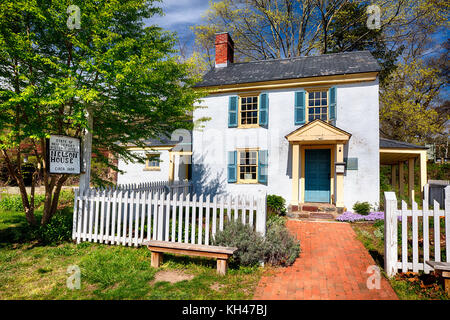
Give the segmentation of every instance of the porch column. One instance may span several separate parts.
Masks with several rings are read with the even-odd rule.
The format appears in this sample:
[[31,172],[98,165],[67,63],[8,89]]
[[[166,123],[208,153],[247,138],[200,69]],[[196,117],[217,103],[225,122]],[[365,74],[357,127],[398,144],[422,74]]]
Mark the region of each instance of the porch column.
[[393,188],[394,192],[395,191],[397,184],[397,166],[394,164],[392,164],[391,167],[391,184]]
[[291,205],[293,205],[297,206],[299,202],[299,165],[300,145],[298,144],[293,144],[292,147],[293,151],[292,152],[292,192]]
[[412,204],[414,200],[414,158],[409,158],[408,161],[408,196],[411,202]]
[[402,161],[398,163],[399,173],[399,195],[402,196],[403,196],[404,192],[404,162]]
[[[336,204],[335,202],[336,207],[338,207],[343,208],[344,206],[344,182],[343,184],[344,178],[344,173],[336,173],[336,187],[335,194]],[[336,144],[336,162],[343,162],[344,160],[344,148],[343,144]]]
[[420,188],[422,196],[422,200],[424,196],[423,191],[424,187],[427,183],[427,154],[425,150],[420,152]]

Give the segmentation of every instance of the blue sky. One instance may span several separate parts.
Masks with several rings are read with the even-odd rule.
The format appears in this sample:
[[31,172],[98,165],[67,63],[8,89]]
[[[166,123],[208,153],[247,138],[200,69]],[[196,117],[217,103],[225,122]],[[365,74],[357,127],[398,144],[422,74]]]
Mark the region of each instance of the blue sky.
[[190,47],[194,42],[194,35],[190,28],[192,26],[201,22],[201,16],[209,7],[209,0],[164,0],[160,3],[155,2],[155,5],[161,7],[165,15],[162,17],[157,16],[150,19],[149,23],[157,25],[167,30],[176,32],[177,33],[181,43],[187,42]]

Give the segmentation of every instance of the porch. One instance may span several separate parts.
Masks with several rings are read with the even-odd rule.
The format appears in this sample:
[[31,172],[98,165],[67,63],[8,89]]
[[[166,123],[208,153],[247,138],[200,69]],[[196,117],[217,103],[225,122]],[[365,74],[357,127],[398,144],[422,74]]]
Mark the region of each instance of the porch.
[[299,211],[301,204],[315,202],[329,204],[342,209],[344,206],[344,197],[343,192],[344,188],[344,146],[350,138],[351,134],[330,124],[318,119],[317,119],[288,134],[286,138],[292,146],[292,194],[290,206],[292,211]]
[[[405,179],[405,171],[407,171],[407,188],[408,198],[410,202],[414,201],[415,193],[415,178],[418,174],[418,181],[423,199],[423,189],[427,182],[427,148],[425,147],[399,141],[381,138],[380,139],[380,165],[386,165],[391,166],[391,184],[394,192],[398,193],[402,197],[405,193],[405,187],[404,183]],[[417,173],[415,171],[415,167],[418,163],[419,169]]]

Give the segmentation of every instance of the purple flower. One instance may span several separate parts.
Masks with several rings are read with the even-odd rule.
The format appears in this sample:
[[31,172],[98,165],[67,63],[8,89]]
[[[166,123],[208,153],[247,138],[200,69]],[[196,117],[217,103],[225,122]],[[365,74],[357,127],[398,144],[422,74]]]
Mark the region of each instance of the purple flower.
[[337,217],[336,220],[345,222],[345,221],[349,222],[360,221],[368,221],[383,220],[384,218],[384,212],[371,212],[367,215],[363,215],[356,213],[349,212],[347,211]]

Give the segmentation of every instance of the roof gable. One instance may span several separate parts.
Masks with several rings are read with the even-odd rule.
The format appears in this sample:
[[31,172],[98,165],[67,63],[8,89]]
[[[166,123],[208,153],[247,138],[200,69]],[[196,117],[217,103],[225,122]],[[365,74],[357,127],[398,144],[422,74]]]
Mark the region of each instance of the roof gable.
[[288,141],[293,142],[306,142],[317,141],[315,142],[324,141],[348,141],[351,136],[351,134],[319,119],[317,119],[297,129],[289,134],[285,136]]

